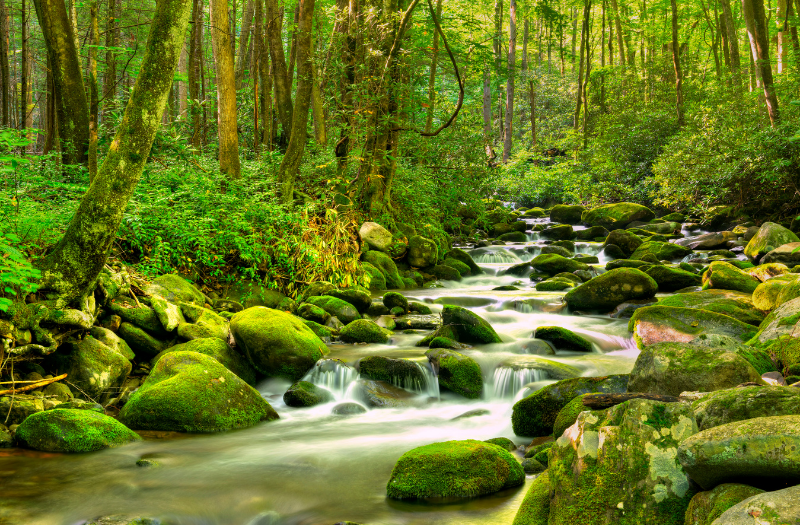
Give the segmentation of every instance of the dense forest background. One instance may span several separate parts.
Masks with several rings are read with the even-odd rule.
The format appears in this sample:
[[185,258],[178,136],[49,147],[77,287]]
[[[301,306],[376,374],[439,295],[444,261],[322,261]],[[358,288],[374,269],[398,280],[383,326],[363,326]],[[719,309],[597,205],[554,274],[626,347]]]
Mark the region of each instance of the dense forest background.
[[[212,288],[243,277],[289,292],[322,278],[342,286],[360,282],[356,228],[368,217],[402,236],[418,232],[442,245],[473,239],[491,224],[496,200],[543,207],[557,203],[640,202],[661,211],[682,211],[701,218],[719,204],[758,220],[790,221],[800,213],[800,83],[799,0],[647,0],[521,1],[319,0],[194,0],[190,21],[159,129],[114,241],[111,256],[146,275],[178,272]],[[3,171],[0,204],[0,271],[12,269],[17,288],[37,274],[25,270],[59,241],[109,150],[138,77],[158,3],[153,0],[0,0],[0,159]]]

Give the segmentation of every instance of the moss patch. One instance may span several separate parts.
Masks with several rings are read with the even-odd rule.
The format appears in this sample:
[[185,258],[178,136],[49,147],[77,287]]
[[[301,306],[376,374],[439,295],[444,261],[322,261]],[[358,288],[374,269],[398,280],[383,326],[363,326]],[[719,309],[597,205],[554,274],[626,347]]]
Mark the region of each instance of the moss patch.
[[53,452],[89,452],[122,445],[142,439],[121,423],[108,416],[89,410],[54,409],[30,415],[18,428],[16,438],[20,446],[37,450]]

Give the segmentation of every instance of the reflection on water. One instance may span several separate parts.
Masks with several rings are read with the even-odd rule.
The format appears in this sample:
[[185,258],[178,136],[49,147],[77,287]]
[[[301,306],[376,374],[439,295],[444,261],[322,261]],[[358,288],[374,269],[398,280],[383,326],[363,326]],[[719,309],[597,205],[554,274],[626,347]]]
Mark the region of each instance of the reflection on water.
[[[258,386],[282,419],[241,431],[199,436],[174,435],[92,454],[72,455],[44,454],[14,449],[0,453],[0,524],[72,525],[97,516],[119,513],[170,518],[170,523],[198,525],[330,525],[343,519],[365,524],[405,525],[430,524],[510,524],[524,495],[524,487],[473,500],[437,505],[390,501],[385,498],[385,484],[398,457],[411,448],[436,441],[510,437],[520,446],[529,440],[513,436],[510,417],[514,400],[554,381],[553,372],[540,363],[544,360],[560,363],[575,374],[598,375],[629,372],[638,353],[628,336],[626,321],[597,316],[570,316],[563,307],[562,293],[536,292],[529,281],[497,274],[509,266],[533,258],[540,250],[539,240],[528,244],[486,248],[475,256],[487,273],[437,288],[409,291],[408,298],[429,303],[434,312],[440,312],[443,304],[462,304],[491,322],[504,342],[463,350],[478,361],[484,374],[485,394],[481,400],[466,400],[448,392],[440,392],[421,348],[415,346],[425,333],[396,333],[389,344],[354,345],[332,344],[330,355],[307,374],[306,379],[333,392],[336,401],[305,409],[287,408],[281,398],[289,383],[270,380]],[[334,404],[352,399],[350,389],[358,377],[355,362],[371,354],[417,361],[425,379],[424,383],[397,385],[418,393],[422,402],[413,408],[378,409],[354,416],[332,416]],[[597,350],[589,354],[556,350],[555,355],[531,355],[526,346],[539,326],[565,326],[591,341]],[[603,257],[599,243],[578,243],[575,251]],[[143,456],[159,462],[159,467],[141,468],[135,464]],[[489,411],[484,415],[453,419],[476,408]],[[499,285],[516,284],[518,291],[491,291]]]

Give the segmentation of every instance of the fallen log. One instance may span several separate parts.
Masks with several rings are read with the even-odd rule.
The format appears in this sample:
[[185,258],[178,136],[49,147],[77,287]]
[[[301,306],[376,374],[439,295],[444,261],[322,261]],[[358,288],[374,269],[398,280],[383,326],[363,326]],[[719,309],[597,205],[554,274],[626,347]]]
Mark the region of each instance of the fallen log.
[[50,384],[61,380],[66,378],[67,374],[66,373],[59,376],[53,378],[41,380],[29,385],[20,388],[4,390],[0,391],[0,395],[14,394],[37,389]]
[[583,405],[589,409],[596,410],[609,408],[632,399],[645,399],[668,403],[680,402],[680,400],[676,397],[671,396],[645,393],[631,393],[613,394],[599,393],[597,394],[588,394],[583,396]]

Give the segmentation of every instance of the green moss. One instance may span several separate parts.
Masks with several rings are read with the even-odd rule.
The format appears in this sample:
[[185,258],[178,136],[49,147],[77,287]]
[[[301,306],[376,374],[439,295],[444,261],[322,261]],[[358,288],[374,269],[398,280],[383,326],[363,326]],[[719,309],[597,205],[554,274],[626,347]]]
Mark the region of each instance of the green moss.
[[396,292],[387,292],[383,297],[382,301],[385,306],[391,310],[392,308],[397,307],[401,307],[403,312],[407,312],[409,308],[409,304],[407,299],[401,294]]
[[753,327],[726,315],[698,309],[672,307],[658,305],[636,309],[629,322],[628,328],[634,335],[634,339],[640,349],[659,342],[672,341],[677,337],[676,333],[680,333],[683,340],[688,340],[708,334],[716,334],[729,336],[743,342],[752,332]]
[[496,438],[492,438],[484,441],[484,442],[492,444],[499,446],[508,451],[511,452],[515,451],[517,447],[513,441],[507,438],[501,437]]
[[387,496],[396,499],[419,499],[464,498],[476,497],[523,484],[525,476],[521,466],[511,454],[499,446],[473,440],[436,443],[416,448],[402,455],[395,466],[387,485]]
[[574,398],[565,406],[559,411],[556,417],[553,428],[553,437],[557,438],[561,436],[567,428],[571,427],[576,421],[579,414],[584,411],[588,410],[583,403],[583,397],[587,394],[583,394]]
[[361,267],[369,279],[369,290],[374,292],[379,291],[387,290],[387,283],[383,272],[373,265],[366,262],[362,262]]
[[415,362],[404,359],[394,359],[381,356],[367,356],[358,361],[358,370],[361,377],[374,380],[383,381],[402,387],[411,386],[415,383],[421,385],[425,380],[424,374],[420,368]]
[[308,327],[321,339],[330,341],[334,333],[338,333],[329,328],[314,321],[307,320],[303,320],[303,323]]
[[536,283],[535,288],[538,291],[562,291],[568,289],[574,288],[574,283],[565,280],[559,279],[551,279]]
[[306,302],[320,308],[332,316],[337,317],[345,325],[362,318],[356,308],[348,302],[331,296],[317,296],[315,297],[309,297]]
[[683,293],[670,296],[660,300],[658,304],[662,306],[699,309],[729,316],[742,322],[757,326],[764,320],[764,313],[754,305],[753,296],[743,292],[728,290],[707,289],[699,292]]
[[564,272],[571,273],[578,270],[586,270],[590,267],[588,265],[562,256],[557,254],[540,254],[533,259],[530,263],[533,268],[538,271],[553,275]]
[[512,525],[547,525],[550,511],[550,498],[549,475],[548,471],[545,471],[536,478],[531,485],[517,512]]
[[344,342],[353,343],[387,343],[389,339],[388,331],[382,328],[372,321],[365,319],[359,319],[350,323],[340,331],[340,337]]
[[682,258],[692,253],[691,249],[676,244],[656,241],[648,241],[639,246],[631,255],[630,259],[647,260],[643,257],[649,255],[655,258],[655,262],[663,260],[672,260]]
[[[459,260],[452,258],[446,258],[443,263],[444,264],[453,268],[463,277],[471,275],[471,270],[469,266],[463,262]],[[517,234],[519,235],[526,236],[523,234]],[[513,235],[511,234],[505,234],[508,235]]]
[[726,483],[718,486],[711,490],[697,493],[692,499],[686,512],[686,518],[685,525],[710,525],[726,511],[735,505],[746,499],[764,492],[764,491],[747,485],[731,483]]
[[703,275],[703,289],[707,289],[711,288],[720,289],[735,290],[752,294],[761,283],[755,278],[731,264],[723,261],[715,261],[710,264],[708,269]]
[[600,310],[607,311],[628,300],[648,299],[654,297],[659,288],[656,281],[640,270],[633,268],[619,268],[609,271],[569,291],[564,298],[571,309],[586,310]]
[[634,203],[625,202],[603,205],[583,212],[581,219],[584,223],[591,225],[599,225],[610,229],[612,228],[623,227],[632,222],[637,221],[646,222],[655,218],[655,214],[647,207]]
[[440,386],[470,399],[477,399],[481,397],[483,386],[483,382],[480,365],[470,357],[451,350],[441,349],[431,349],[425,354],[438,370],[438,381]]
[[553,326],[542,326],[537,328],[534,333],[535,338],[547,341],[551,343],[558,349],[579,351],[592,352],[593,348],[591,342],[569,330],[565,328]]
[[380,270],[384,277],[386,282],[386,286],[391,289],[403,289],[403,282],[396,265],[392,259],[387,255],[374,249],[362,255],[362,260]]
[[254,385],[256,380],[256,374],[251,364],[240,354],[231,349],[226,342],[216,338],[200,338],[185,343],[176,345],[160,353],[151,360],[151,365],[155,366],[159,359],[169,353],[186,351],[199,353],[213,357],[229,370],[235,374],[250,385]]
[[145,430],[161,430],[187,432],[213,432],[252,426],[259,422],[277,419],[278,415],[260,393],[229,371],[214,358],[194,352],[176,352],[162,356],[144,383],[131,397],[120,413],[120,421],[133,428]]
[[294,384],[284,393],[283,398],[285,405],[292,407],[308,407],[334,400],[332,393],[309,382],[303,381],[299,381]]
[[30,415],[17,429],[16,438],[21,446],[37,450],[53,452],[90,452],[142,440],[138,435],[111,417],[89,410],[54,409]]
[[[428,346],[437,338],[447,339],[456,342],[458,336],[456,332],[455,327],[444,325],[427,335],[416,344],[417,347]],[[440,348],[448,348],[443,346]]]
[[439,348],[448,349],[458,349],[462,347],[462,345],[456,341],[452,339],[445,337],[438,336],[430,340],[429,347],[433,349]]
[[443,325],[452,327],[455,333],[456,337],[452,337],[461,343],[476,344],[500,343],[502,341],[498,335],[489,323],[476,314],[459,306],[449,305],[444,305],[442,313],[442,317]]

